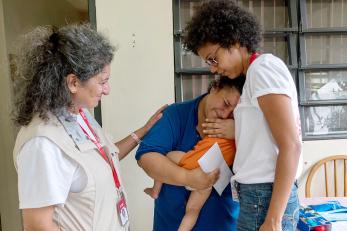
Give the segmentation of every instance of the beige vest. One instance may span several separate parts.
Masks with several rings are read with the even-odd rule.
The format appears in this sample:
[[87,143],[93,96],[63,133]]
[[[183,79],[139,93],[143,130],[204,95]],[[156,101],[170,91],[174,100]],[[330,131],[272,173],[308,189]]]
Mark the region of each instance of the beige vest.
[[[117,202],[119,199],[119,194],[115,186],[110,166],[106,162],[100,155],[94,144],[88,140],[74,117],[61,116],[57,117],[50,114],[48,122],[44,121],[37,116],[35,116],[29,125],[21,128],[17,138],[14,150],[14,159],[16,167],[16,157],[24,144],[31,139],[38,136],[42,136],[49,139],[59,146],[62,151],[82,166],[87,176],[88,182],[84,190],[78,193],[72,193],[70,192],[64,206],[55,206],[54,220],[62,230],[83,230],[108,231],[129,230],[129,221],[124,228],[120,224],[117,213]],[[120,178],[120,168],[118,156],[118,149],[89,113],[85,110],[86,115],[93,129],[100,139],[106,153],[111,156],[118,175]],[[120,179],[121,185],[123,185],[122,179]]]

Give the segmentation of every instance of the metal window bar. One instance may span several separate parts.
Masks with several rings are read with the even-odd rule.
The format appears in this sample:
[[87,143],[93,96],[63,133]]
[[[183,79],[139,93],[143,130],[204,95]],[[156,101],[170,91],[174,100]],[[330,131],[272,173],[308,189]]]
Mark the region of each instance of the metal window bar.
[[[302,134],[303,140],[327,140],[336,139],[347,138],[347,133],[344,131],[336,131],[336,130],[324,133],[325,134],[317,133],[312,133],[312,131],[307,131],[306,129],[309,125],[306,121],[306,117],[303,116],[306,115],[304,111],[306,109],[304,108],[311,107],[313,111],[315,107],[313,106],[302,106],[302,104],[299,108],[301,116],[302,115],[303,115],[301,119],[302,123],[301,122]],[[317,105],[320,106],[325,106],[323,105]],[[339,106],[344,106],[342,105],[336,105]],[[331,105],[326,105],[329,106]]]

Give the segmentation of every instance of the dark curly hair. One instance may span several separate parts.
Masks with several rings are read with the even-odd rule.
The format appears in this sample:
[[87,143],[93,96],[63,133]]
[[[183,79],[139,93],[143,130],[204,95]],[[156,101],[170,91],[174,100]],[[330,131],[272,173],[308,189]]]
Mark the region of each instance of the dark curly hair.
[[242,90],[245,82],[245,76],[240,76],[236,78],[232,79],[231,79],[226,76],[220,76],[220,77],[210,82],[208,89],[208,92],[209,94],[212,88],[217,89],[219,90],[224,88],[227,87],[234,89],[236,89],[240,94],[240,95],[242,94]]
[[18,73],[16,84],[21,90],[17,93],[16,105],[14,113],[14,119],[17,124],[24,126],[29,124],[35,114],[37,114],[43,119],[48,119],[47,112],[58,114],[61,110],[72,106],[72,102],[70,92],[67,86],[66,77],[69,74],[74,74],[83,82],[100,73],[106,65],[110,64],[113,58],[113,54],[115,49],[106,38],[86,24],[82,25],[69,25],[59,29],[49,26],[36,28],[22,37],[17,61]]
[[204,3],[197,11],[191,20],[187,25],[184,31],[183,42],[186,49],[191,51],[197,55],[197,51],[203,46],[208,43],[217,44],[225,48],[227,48],[238,43],[242,46],[247,48],[250,53],[255,52],[259,46],[261,39],[261,28],[254,15],[239,6],[235,3],[229,0],[229,1],[222,0],[218,1],[215,0]]

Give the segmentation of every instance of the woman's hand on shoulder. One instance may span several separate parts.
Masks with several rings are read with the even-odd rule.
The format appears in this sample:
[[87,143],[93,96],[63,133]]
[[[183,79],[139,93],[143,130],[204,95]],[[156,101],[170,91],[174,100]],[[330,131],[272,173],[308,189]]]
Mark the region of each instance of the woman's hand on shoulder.
[[188,186],[194,189],[201,190],[209,188],[211,188],[219,178],[219,170],[217,169],[209,173],[204,173],[200,167],[192,170],[187,170],[186,179],[186,186]]
[[144,133],[143,135],[145,135],[152,127],[162,116],[162,112],[167,108],[168,104],[164,104],[166,105],[161,106],[149,119],[142,128]]
[[229,139],[234,139],[235,137],[235,123],[234,119],[206,119],[204,123],[202,125],[203,129],[203,133],[209,137],[213,137]]

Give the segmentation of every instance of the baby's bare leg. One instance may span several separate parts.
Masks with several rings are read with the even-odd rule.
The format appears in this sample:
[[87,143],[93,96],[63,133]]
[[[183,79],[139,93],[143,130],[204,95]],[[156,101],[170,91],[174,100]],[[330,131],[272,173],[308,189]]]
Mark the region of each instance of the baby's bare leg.
[[[162,183],[158,181],[155,180],[152,188],[148,188],[144,189],[144,192],[150,196],[154,199],[157,199],[159,195],[162,185]],[[177,164],[179,163],[182,157],[185,153],[186,152],[176,151],[172,151],[168,153],[167,156],[170,160]]]
[[179,163],[182,158],[184,154],[186,154],[185,152],[179,151],[172,151],[168,153],[167,154],[166,156],[172,161],[177,164]]
[[207,189],[205,190],[200,190],[192,191],[188,200],[186,208],[186,213],[184,217],[183,218],[178,230],[181,231],[188,231],[192,230],[197,220],[201,209],[206,201],[210,195],[212,189]]
[[148,188],[144,189],[144,192],[154,199],[157,199],[159,195],[162,185],[162,183],[158,181],[155,180],[152,188]]

